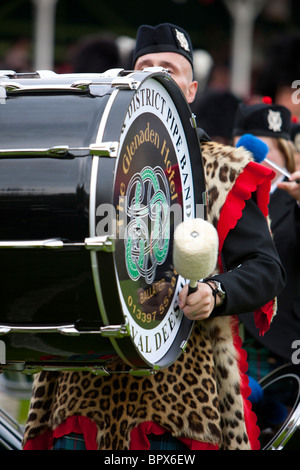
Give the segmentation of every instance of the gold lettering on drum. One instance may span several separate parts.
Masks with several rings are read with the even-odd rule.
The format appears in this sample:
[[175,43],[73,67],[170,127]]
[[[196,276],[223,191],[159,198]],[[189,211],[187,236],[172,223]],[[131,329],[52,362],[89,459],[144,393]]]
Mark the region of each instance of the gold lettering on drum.
[[133,139],[126,147],[126,151],[123,157],[123,170],[124,174],[128,173],[132,159],[135,154],[136,150],[145,142],[149,142],[155,146],[158,150],[160,145],[158,133],[152,129],[150,129],[150,125],[148,121],[146,128],[144,130],[140,130],[139,134],[136,134]]
[[158,282],[156,282],[153,284],[147,289],[146,289],[139,293],[139,301],[141,305],[145,302],[150,299],[164,289],[165,285],[165,280],[163,279]]
[[169,153],[169,149],[166,144],[166,140],[164,140],[161,150],[161,155],[163,156],[164,160],[165,168],[166,172],[169,182],[171,195],[171,199],[172,201],[178,197],[178,195],[176,191],[176,186],[174,181],[175,171],[169,159],[168,158]]

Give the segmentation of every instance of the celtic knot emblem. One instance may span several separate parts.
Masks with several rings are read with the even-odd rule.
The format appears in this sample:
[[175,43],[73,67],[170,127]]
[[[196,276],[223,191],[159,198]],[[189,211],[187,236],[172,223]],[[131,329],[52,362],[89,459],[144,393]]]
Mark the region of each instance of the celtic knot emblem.
[[170,196],[167,178],[163,170],[159,167],[152,168],[147,165],[141,172],[133,175],[128,184],[125,201],[125,210],[126,214],[129,219],[125,232],[125,255],[127,272],[130,278],[135,281],[143,276],[148,284],[152,283],[155,277],[157,266],[163,264],[167,256],[169,247],[169,238],[170,224],[169,220],[170,204]]

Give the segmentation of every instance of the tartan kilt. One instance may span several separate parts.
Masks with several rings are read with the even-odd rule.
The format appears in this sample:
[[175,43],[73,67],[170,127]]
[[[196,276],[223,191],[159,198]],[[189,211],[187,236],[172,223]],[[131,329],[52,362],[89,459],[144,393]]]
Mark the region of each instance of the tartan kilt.
[[[152,434],[147,436],[150,443],[150,450],[187,450],[187,447],[180,441],[169,434],[167,433],[161,435],[156,435]],[[55,438],[52,450],[86,450],[83,434],[71,433],[56,439]]]

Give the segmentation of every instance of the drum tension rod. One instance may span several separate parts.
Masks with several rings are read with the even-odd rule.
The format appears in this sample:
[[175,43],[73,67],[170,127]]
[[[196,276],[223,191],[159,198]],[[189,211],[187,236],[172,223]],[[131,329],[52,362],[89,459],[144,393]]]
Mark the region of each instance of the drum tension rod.
[[0,325],[0,335],[6,335],[10,333],[37,334],[44,333],[59,333],[63,335],[70,336],[77,336],[85,334],[99,334],[104,337],[119,338],[130,336],[129,328],[127,324],[121,325],[109,325],[101,327],[97,330],[79,330],[72,324],[68,325],[39,326],[24,326],[10,325]]
[[[24,363],[22,368],[18,370],[21,374],[30,376],[34,375],[43,371],[67,371],[71,372],[78,371],[86,371],[99,376],[108,376],[112,374],[121,374],[128,373],[134,376],[147,376],[154,375],[157,371],[159,369],[154,366],[154,369],[139,369],[117,370],[113,369],[113,370],[108,369],[107,367],[95,364],[80,365],[72,364],[36,364],[38,365]],[[11,370],[10,363],[1,365],[0,363],[0,373]]]
[[[106,367],[95,365],[87,366],[71,365],[73,364],[67,365],[29,365],[25,364],[24,368],[21,373],[29,376],[34,375],[43,371],[61,371],[65,372],[66,371],[70,372],[79,371],[85,371],[90,372],[95,375],[107,376],[111,373],[104,368]],[[4,370],[5,372],[5,367]]]
[[65,159],[72,159],[76,157],[96,156],[109,157],[117,157],[119,147],[119,143],[114,141],[109,142],[101,142],[96,144],[92,144],[88,147],[83,147],[73,148],[66,145],[55,146],[47,148],[33,148],[23,149],[19,148],[11,149],[0,149],[0,158],[42,158]]
[[93,237],[87,238],[82,242],[65,242],[60,239],[52,239],[25,241],[0,241],[0,249],[51,249],[74,248],[84,248],[88,250],[100,251],[113,252],[115,248],[114,240],[112,236],[100,236],[98,237]]
[[33,85],[23,85],[22,83],[15,81],[4,81],[0,81],[0,86],[8,93],[24,93],[29,92],[33,93],[48,92],[83,92],[85,93],[90,91],[90,85],[93,83],[92,80],[77,80],[70,84],[55,84],[54,82],[49,84],[39,84],[38,85],[36,81]]

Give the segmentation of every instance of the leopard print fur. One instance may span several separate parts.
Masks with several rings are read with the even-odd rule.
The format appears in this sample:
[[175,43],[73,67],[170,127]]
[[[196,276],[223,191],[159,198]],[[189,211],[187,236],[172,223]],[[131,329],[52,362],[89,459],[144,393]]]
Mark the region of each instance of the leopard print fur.
[[208,198],[207,215],[209,221],[216,227],[218,222],[221,210],[224,204],[229,191],[231,190],[238,176],[249,162],[253,160],[252,154],[241,147],[235,148],[212,142],[206,142],[201,145],[202,151],[202,156],[205,170]]
[[[54,429],[70,416],[75,415],[87,416],[97,424],[97,444],[99,449],[111,450],[124,450],[130,448],[130,431],[143,421],[154,421],[170,431],[173,436],[182,436],[217,445],[223,449],[250,449],[243,412],[243,401],[240,388],[240,374],[236,350],[233,344],[232,317],[221,317],[200,322],[196,322],[185,352],[168,368],[146,377],[136,377],[126,373],[119,373],[108,376],[96,376],[89,372],[42,372],[35,377],[32,399],[24,437],[24,443],[49,429]],[[240,149],[235,149],[214,143],[204,143],[202,147],[208,194],[208,219],[216,226],[224,202],[238,175],[251,159],[248,153]]]
[[[225,331],[219,320],[219,325],[212,326],[208,331],[200,322],[195,326],[185,353],[169,368],[148,377],[134,377],[128,373],[103,377],[99,377],[88,372],[42,372],[35,377],[33,397],[25,434],[25,441],[45,431],[49,427],[54,430],[69,416],[76,414],[90,418],[97,424],[98,432],[97,438],[98,448],[104,450],[125,450],[129,448],[131,430],[143,421],[154,421],[170,431],[175,436],[189,437],[221,446],[225,449],[250,449],[241,408],[241,398],[239,386],[239,374],[235,366],[235,352],[233,347],[230,352],[227,335],[231,336],[231,329],[228,324]],[[221,358],[226,354],[226,361],[216,369],[213,355],[214,349]],[[229,377],[235,385],[228,387]],[[224,391],[220,394],[222,387]]]

